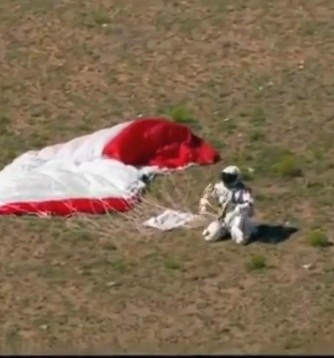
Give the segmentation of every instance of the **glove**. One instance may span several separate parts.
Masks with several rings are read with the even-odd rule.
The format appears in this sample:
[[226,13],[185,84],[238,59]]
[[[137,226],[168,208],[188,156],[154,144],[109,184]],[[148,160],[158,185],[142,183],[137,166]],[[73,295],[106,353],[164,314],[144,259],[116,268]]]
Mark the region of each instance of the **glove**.
[[248,208],[249,204],[250,203],[243,203],[245,204],[240,204],[235,207],[234,211],[236,214],[240,214],[242,212],[246,209]]
[[204,214],[207,210],[207,206],[211,204],[210,203],[209,201],[206,197],[202,197],[200,200],[199,205],[199,213],[200,215]]
[[241,213],[243,209],[242,204],[241,206],[240,204],[236,206],[234,210],[235,215],[236,214],[240,214]]
[[205,189],[204,188],[203,195],[209,196],[207,195],[210,195],[212,192],[214,187],[212,183],[209,183]]
[[202,197],[200,200],[200,206],[206,206],[210,204],[209,200],[205,197]]

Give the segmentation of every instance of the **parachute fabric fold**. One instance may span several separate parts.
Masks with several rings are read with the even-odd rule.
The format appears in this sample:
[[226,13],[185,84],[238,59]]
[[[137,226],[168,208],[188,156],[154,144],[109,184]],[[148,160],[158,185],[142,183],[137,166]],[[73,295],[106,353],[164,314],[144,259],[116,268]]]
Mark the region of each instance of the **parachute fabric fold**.
[[99,214],[109,211],[128,211],[135,205],[150,176],[166,171],[185,168],[190,165],[208,165],[219,161],[219,155],[210,144],[192,133],[188,127],[162,118],[142,118],[129,121],[63,143],[49,146],[40,150],[29,151],[18,157],[0,172],[0,215],[11,214],[29,214],[66,216],[77,213]]

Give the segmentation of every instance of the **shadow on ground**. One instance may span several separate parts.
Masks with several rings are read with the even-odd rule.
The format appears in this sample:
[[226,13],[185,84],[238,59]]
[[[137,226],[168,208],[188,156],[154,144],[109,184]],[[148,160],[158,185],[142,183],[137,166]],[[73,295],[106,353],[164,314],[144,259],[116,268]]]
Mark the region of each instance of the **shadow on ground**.
[[293,226],[277,225],[262,223],[257,226],[257,231],[256,235],[252,238],[251,243],[255,242],[259,242],[267,244],[278,244],[284,242],[290,238],[294,234],[300,230],[298,228]]

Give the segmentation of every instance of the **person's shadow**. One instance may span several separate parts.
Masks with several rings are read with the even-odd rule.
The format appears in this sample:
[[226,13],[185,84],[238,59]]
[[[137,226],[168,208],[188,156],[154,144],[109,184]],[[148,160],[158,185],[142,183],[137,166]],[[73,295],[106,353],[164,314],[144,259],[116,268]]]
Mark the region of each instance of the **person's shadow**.
[[297,227],[288,225],[275,225],[262,223],[256,224],[256,232],[252,236],[250,240],[249,244],[257,242],[268,244],[278,244],[283,242],[287,240],[294,234],[300,230]]

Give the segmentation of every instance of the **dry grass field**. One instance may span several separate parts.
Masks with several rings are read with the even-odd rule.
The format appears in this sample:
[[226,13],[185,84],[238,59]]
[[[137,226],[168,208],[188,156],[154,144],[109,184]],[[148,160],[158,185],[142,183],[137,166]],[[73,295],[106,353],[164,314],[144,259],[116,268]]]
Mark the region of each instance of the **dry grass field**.
[[210,353],[311,352],[322,353],[334,351],[334,272],[333,249],[329,244],[334,231],[333,198],[334,70],[334,2],[329,0],[304,1],[300,0],[184,0],[94,0],[2,0],[0,5],[0,161],[3,166],[26,150],[64,141],[138,115],[171,114],[179,121],[185,121],[221,151],[223,162],[211,169],[195,168],[175,179],[178,185],[191,187],[189,202],[194,203],[207,181],[213,180],[224,163],[254,168],[254,173],[246,176],[255,192],[260,220],[277,226],[287,221],[300,228],[289,240],[276,244],[256,242],[246,247],[239,247],[228,241],[211,245],[204,243],[197,231],[177,231],[145,238],[133,231],[108,232],[106,218],[96,218],[97,230],[74,230],[62,219],[20,218],[1,217],[0,345],[2,352],[117,352]]

